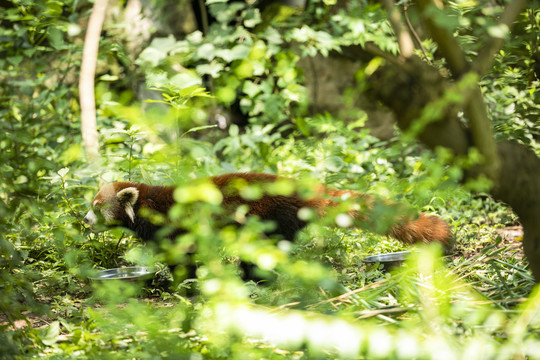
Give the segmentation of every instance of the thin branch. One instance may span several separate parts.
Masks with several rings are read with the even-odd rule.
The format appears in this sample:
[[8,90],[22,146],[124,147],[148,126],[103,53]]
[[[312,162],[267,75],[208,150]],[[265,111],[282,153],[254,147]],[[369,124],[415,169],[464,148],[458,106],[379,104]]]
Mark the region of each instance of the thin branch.
[[348,292],[329,299],[326,299],[314,304],[308,305],[307,304],[307,308],[314,308],[321,305],[329,303],[340,302],[346,302],[349,298],[354,296],[358,293],[364,291],[378,288],[384,285],[387,285],[388,279],[383,279],[383,280],[373,283],[366,285],[361,288],[349,291]]
[[394,6],[394,2],[391,0],[381,0],[381,2],[388,13],[388,17],[397,39],[401,54],[403,57],[408,58],[413,55],[414,47],[413,41],[409,33],[403,24],[400,11],[398,7]]
[[89,160],[93,160],[99,157],[99,146],[96,122],[96,113],[94,89],[94,83],[95,71],[99,46],[99,41],[108,0],[95,0],[93,8],[88,24],[87,32],[85,38],[79,81],[79,90],[81,113],[81,123],[83,143]]
[[366,42],[363,47],[362,51],[363,50],[373,56],[376,56],[384,59],[388,62],[396,66],[401,67],[406,66],[406,62],[403,59],[381,49],[376,45],[372,42]]
[[356,316],[356,319],[364,319],[376,316],[388,314],[400,314],[405,313],[412,310],[418,310],[418,308],[413,305],[411,305],[404,307],[397,307],[383,308],[371,310],[364,310],[352,313]]
[[408,11],[408,6],[409,5],[405,4],[403,10],[404,8],[404,15],[408,29],[412,34],[414,38],[417,42],[424,56],[426,62],[430,65],[432,65],[432,63],[430,59],[429,58],[420,38],[411,23],[408,14],[407,9]]
[[403,57],[399,57],[391,53],[385,51],[380,48],[372,42],[367,42],[362,45],[353,45],[342,47],[340,52],[333,52],[332,54],[333,56],[342,57],[354,61],[358,61],[366,63],[370,61],[375,57],[379,57],[383,59],[387,62],[392,64],[398,67],[407,67],[406,61]]
[[[498,37],[491,37],[479,52],[477,57],[473,62],[472,69],[481,76],[486,73],[489,69],[496,53],[503,45],[506,39]],[[498,25],[509,32],[514,22],[521,12],[526,7],[528,0],[515,0],[510,2],[509,2],[501,16]]]

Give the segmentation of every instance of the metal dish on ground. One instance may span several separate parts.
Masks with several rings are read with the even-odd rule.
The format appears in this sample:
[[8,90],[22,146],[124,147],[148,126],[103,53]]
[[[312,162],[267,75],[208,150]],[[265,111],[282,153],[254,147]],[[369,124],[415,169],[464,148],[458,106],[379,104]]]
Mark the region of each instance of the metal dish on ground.
[[99,271],[93,276],[88,277],[93,281],[118,280],[133,281],[144,280],[152,278],[156,272],[156,267],[134,266],[132,267],[126,267],[116,268]]
[[401,252],[396,252],[369,256],[362,259],[362,262],[370,264],[380,263],[385,270],[395,267],[401,266],[404,261],[411,255],[412,251],[399,251]]

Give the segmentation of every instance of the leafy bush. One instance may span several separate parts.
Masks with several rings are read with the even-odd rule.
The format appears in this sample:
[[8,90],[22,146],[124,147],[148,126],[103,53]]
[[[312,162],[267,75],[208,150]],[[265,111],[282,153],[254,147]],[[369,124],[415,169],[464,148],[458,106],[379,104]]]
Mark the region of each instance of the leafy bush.
[[[461,160],[444,150],[429,152],[409,138],[378,139],[370,135],[363,110],[356,109],[354,119],[341,119],[336,114],[311,114],[304,76],[297,64],[301,57],[331,54],[345,46],[375,42],[381,49],[398,52],[385,13],[378,4],[361,1],[335,6],[332,1],[311,1],[305,10],[270,6],[263,11],[245,2],[208,1],[209,14],[216,18],[205,37],[199,30],[183,38],[155,37],[132,64],[122,48],[122,33],[110,23],[102,35],[101,74],[96,86],[102,161],[90,164],[85,161],[79,131],[76,79],[88,3],[20,0],[1,4],[0,111],[0,147],[2,151],[0,195],[0,321],[3,358],[45,357],[58,358],[210,358],[214,359],[409,358],[537,358],[539,352],[538,313],[539,295],[520,250],[500,233],[502,226],[517,223],[510,210],[485,196],[469,192],[486,184],[459,184],[464,170],[476,163],[475,153]],[[366,255],[407,249],[404,245],[382,236],[338,226],[334,215],[312,222],[294,243],[264,239],[263,233],[271,224],[245,217],[245,208],[233,214],[244,223],[242,227],[223,226],[219,197],[211,187],[191,182],[194,178],[235,171],[271,172],[296,179],[301,190],[312,191],[313,184],[373,193],[446,218],[454,229],[457,241],[454,253],[444,258],[436,246],[413,248],[417,251],[402,267],[389,271],[361,263]],[[81,221],[99,184],[117,180],[177,185],[176,204],[170,215],[173,223],[190,230],[176,240],[144,245],[118,229],[94,235]],[[538,110],[531,60],[515,49],[523,45],[530,50],[534,41],[534,12],[519,21],[524,43],[513,43],[496,58],[495,70],[482,83],[499,136],[520,140],[538,151],[534,116]],[[131,265],[157,265],[158,274],[151,283],[97,282],[88,279],[98,269]],[[185,296],[188,283],[171,283],[166,263],[186,263],[185,249],[197,243],[199,296]],[[260,284],[242,281],[237,265],[239,261],[256,263],[270,281]],[[153,97],[141,104],[132,90],[142,75]],[[221,108],[241,114],[241,121],[213,122]],[[476,32],[464,24],[454,24],[464,43]],[[435,59],[434,48],[427,39],[423,42],[429,58]],[[249,196],[260,196],[263,189],[243,188]],[[452,8],[461,16],[469,14],[461,3]],[[273,190],[285,193],[291,189],[284,183]],[[359,90],[366,90],[359,74]]]

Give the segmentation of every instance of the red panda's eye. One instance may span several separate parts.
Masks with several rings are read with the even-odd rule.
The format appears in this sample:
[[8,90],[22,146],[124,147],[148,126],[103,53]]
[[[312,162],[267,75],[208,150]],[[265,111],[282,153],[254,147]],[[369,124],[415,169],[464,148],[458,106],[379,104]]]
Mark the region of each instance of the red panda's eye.
[[102,206],[104,205],[100,203],[95,205],[94,206],[93,208],[96,213],[101,213],[106,207]]

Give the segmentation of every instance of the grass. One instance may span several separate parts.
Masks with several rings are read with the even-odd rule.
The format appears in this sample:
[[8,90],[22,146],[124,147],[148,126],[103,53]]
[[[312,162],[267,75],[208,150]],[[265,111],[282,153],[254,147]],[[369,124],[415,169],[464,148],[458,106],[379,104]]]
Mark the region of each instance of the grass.
[[[367,266],[360,261],[364,256],[406,249],[402,244],[387,238],[357,231],[327,230],[321,233],[316,226],[303,232],[290,253],[307,264],[306,271],[320,271],[323,277],[314,280],[305,274],[299,281],[294,272],[285,272],[271,286],[243,285],[237,280],[223,280],[227,290],[214,292],[202,291],[207,295],[196,299],[187,298],[161,284],[158,288],[147,287],[143,292],[134,292],[130,286],[108,286],[94,291],[93,285],[84,279],[85,269],[94,264],[106,267],[124,266],[143,252],[135,240],[117,233],[105,235],[86,235],[89,242],[73,241],[67,255],[58,253],[66,246],[28,248],[27,267],[40,274],[39,279],[33,282],[34,291],[43,311],[26,312],[21,320],[0,316],[0,324],[21,357],[30,356],[69,358],[73,356],[119,358],[125,355],[135,358],[168,357],[172,354],[196,355],[203,358],[240,359],[247,354],[252,358],[302,359],[321,358],[349,358],[353,350],[358,358],[437,358],[430,347],[430,338],[437,339],[450,355],[473,353],[474,340],[486,345],[492,355],[504,350],[516,356],[531,353],[519,344],[527,341],[537,347],[539,337],[536,316],[525,319],[524,308],[534,306],[527,300],[535,285],[521,248],[521,228],[515,225],[515,218],[508,209],[487,199],[474,200],[470,209],[459,203],[447,211],[447,216],[461,214],[453,220],[457,239],[453,252],[442,258],[435,247],[419,248],[421,256],[415,256],[402,267],[388,272],[376,266]],[[361,342],[355,346],[334,334],[356,333]],[[389,348],[383,352],[371,342],[387,341]],[[520,332],[511,324],[520,320],[528,332]],[[213,283],[211,279],[200,283],[206,289]],[[325,324],[318,334],[309,329]],[[291,333],[289,327],[304,329]],[[499,221],[509,221],[511,226],[505,226]],[[312,264],[325,264],[319,270]],[[258,324],[248,319],[259,319]]]

